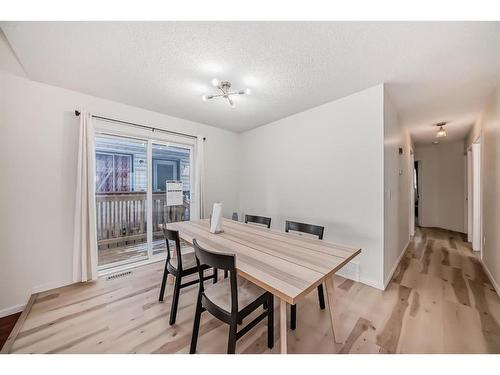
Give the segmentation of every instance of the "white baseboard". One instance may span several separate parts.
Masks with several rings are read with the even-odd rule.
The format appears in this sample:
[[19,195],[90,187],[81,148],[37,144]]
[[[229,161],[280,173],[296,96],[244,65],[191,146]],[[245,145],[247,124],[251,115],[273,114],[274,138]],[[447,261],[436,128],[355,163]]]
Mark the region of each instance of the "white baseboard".
[[364,284],[377,289],[384,290],[383,285],[371,279],[368,279],[362,276],[360,270],[360,264],[356,262],[351,261],[342,268],[336,272],[336,275]]
[[33,294],[42,292],[61,287],[72,284],[72,282],[64,281],[57,281],[39,285],[34,287],[28,297],[25,303],[12,306],[0,309],[0,318],[14,314],[23,311],[25,307],[27,302],[31,296]]
[[484,260],[480,259],[481,265],[482,263],[483,268],[494,288],[498,296],[500,297],[500,288],[499,286],[493,277],[491,273],[486,265],[483,261]]
[[359,282],[361,283],[369,286],[383,291],[384,290],[384,286],[381,283],[373,281],[373,280],[360,277],[360,278]]
[[19,304],[21,305],[17,305],[6,308],[0,310],[0,318],[1,318],[14,314],[18,313],[23,311],[26,305],[27,304]]
[[396,270],[401,261],[401,260],[405,254],[410,243],[410,239],[405,246],[402,252],[401,252],[391,270],[391,271],[386,279],[385,278],[383,289],[384,290],[386,289]]
[[70,280],[68,281],[59,281],[51,282],[39,285],[32,288],[32,294],[44,292],[53,289],[58,288],[69,285],[74,283]]

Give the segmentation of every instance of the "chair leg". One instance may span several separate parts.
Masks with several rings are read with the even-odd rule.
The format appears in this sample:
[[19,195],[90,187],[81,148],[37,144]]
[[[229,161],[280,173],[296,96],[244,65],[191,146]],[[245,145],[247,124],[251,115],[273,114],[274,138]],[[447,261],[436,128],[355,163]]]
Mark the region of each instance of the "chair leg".
[[172,299],[172,305],[170,315],[170,319],[169,324],[171,325],[175,324],[177,311],[179,297],[182,277],[179,274],[175,279],[174,291]]
[[162,280],[160,292],[159,298],[159,302],[162,302],[164,298],[164,294],[167,280],[169,272],[168,271],[167,266],[167,262],[165,262],[165,266]]
[[214,284],[217,283],[218,279],[218,269],[216,268],[212,269],[214,270],[213,275],[213,282]]
[[235,317],[231,322],[230,324],[229,335],[228,345],[227,354],[235,354],[236,344],[236,340],[237,340],[236,336],[237,330],[237,321]]
[[224,270],[224,278],[227,278],[228,276],[228,270]]
[[267,301],[267,305],[268,313],[267,318],[268,328],[267,326],[268,333],[267,337],[268,345],[268,349],[272,349],[274,345],[274,296],[270,295],[268,303]]
[[319,303],[321,309],[325,309],[325,301],[323,288],[323,284],[320,284],[317,288],[318,293]]
[[296,306],[294,303],[292,306],[291,304],[291,309],[290,326],[291,330],[295,330],[296,328]]
[[192,336],[190,348],[190,354],[194,354],[196,352],[197,342],[201,317],[202,310],[201,299],[201,295],[202,294],[198,293],[197,305],[196,306],[195,316]]

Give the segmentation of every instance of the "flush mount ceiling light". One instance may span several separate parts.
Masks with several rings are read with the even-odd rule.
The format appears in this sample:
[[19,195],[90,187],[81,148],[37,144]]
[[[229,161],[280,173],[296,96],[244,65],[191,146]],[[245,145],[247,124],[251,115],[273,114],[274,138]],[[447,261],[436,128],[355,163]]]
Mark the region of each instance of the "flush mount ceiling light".
[[228,102],[232,108],[235,108],[235,103],[230,97],[236,95],[248,95],[251,93],[249,89],[234,91],[229,91],[232,84],[228,81],[223,81],[219,82],[215,77],[212,81],[212,85],[217,88],[220,92],[219,94],[209,95],[203,95],[201,100],[205,101],[216,98],[223,98],[228,100]]
[[444,126],[448,123],[446,122],[441,122],[434,125],[439,127],[438,133],[437,131],[436,137],[439,138],[445,137],[447,136],[446,129],[445,131]]

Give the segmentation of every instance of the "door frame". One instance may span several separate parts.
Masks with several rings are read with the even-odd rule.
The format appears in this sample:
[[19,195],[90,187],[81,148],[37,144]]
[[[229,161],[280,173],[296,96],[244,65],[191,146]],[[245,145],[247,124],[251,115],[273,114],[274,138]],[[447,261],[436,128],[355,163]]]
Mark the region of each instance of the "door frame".
[[473,196],[472,189],[473,185],[472,164],[472,145],[467,148],[467,196],[467,241],[472,243],[473,223]]
[[414,174],[414,153],[413,149],[410,149],[410,168],[409,172],[410,176],[409,180],[410,186],[409,185],[410,193],[410,197],[409,232],[410,237],[415,235],[415,191],[414,187],[415,183]]
[[[419,226],[423,226],[422,223],[422,206],[423,198],[422,200],[423,195],[422,186],[422,161],[420,160],[415,160],[413,164],[417,163],[418,164],[417,173],[417,188],[418,196],[415,198],[418,199],[418,224],[416,220],[415,219],[415,224]],[[414,215],[415,208],[414,206],[413,209],[413,213]]]
[[482,258],[482,237],[483,239],[482,230],[482,199],[481,166],[481,147],[480,136],[471,146],[472,156],[472,249],[475,251],[479,251]]
[[190,150],[190,217],[195,219],[197,218],[192,216],[200,211],[195,208],[200,206],[200,195],[196,188],[195,179],[196,171],[198,167],[195,163],[197,148],[197,139],[178,135],[152,131],[127,125],[123,123],[114,121],[99,119],[94,119],[95,136],[106,136],[127,138],[142,141],[147,145],[147,159],[148,163],[147,174],[147,193],[146,197],[147,217],[147,250],[148,258],[141,261],[125,263],[126,261],[118,262],[98,268],[99,275],[103,275],[163,260],[166,258],[166,252],[161,252],[153,256],[153,231],[152,224],[153,220],[152,201],[152,195],[153,189],[152,182],[152,143],[168,146],[178,147]]

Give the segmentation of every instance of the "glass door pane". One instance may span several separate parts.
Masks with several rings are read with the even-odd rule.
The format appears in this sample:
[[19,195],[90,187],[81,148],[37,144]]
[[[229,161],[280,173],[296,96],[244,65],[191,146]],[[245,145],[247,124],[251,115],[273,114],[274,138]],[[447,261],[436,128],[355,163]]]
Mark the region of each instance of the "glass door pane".
[[[164,225],[171,222],[184,221],[190,220],[191,204],[191,150],[189,147],[175,146],[166,144],[152,143],[152,161],[151,165],[152,181],[152,216],[153,236],[153,255],[164,253],[166,251],[166,247],[162,229]],[[178,205],[172,205],[166,198],[166,181],[174,181],[182,183],[182,191],[183,197],[182,204]]]
[[147,232],[147,175],[148,171],[147,148],[147,142],[139,140],[121,137],[98,135],[96,139],[96,220],[98,247],[98,265],[100,270],[124,264],[148,259]]

